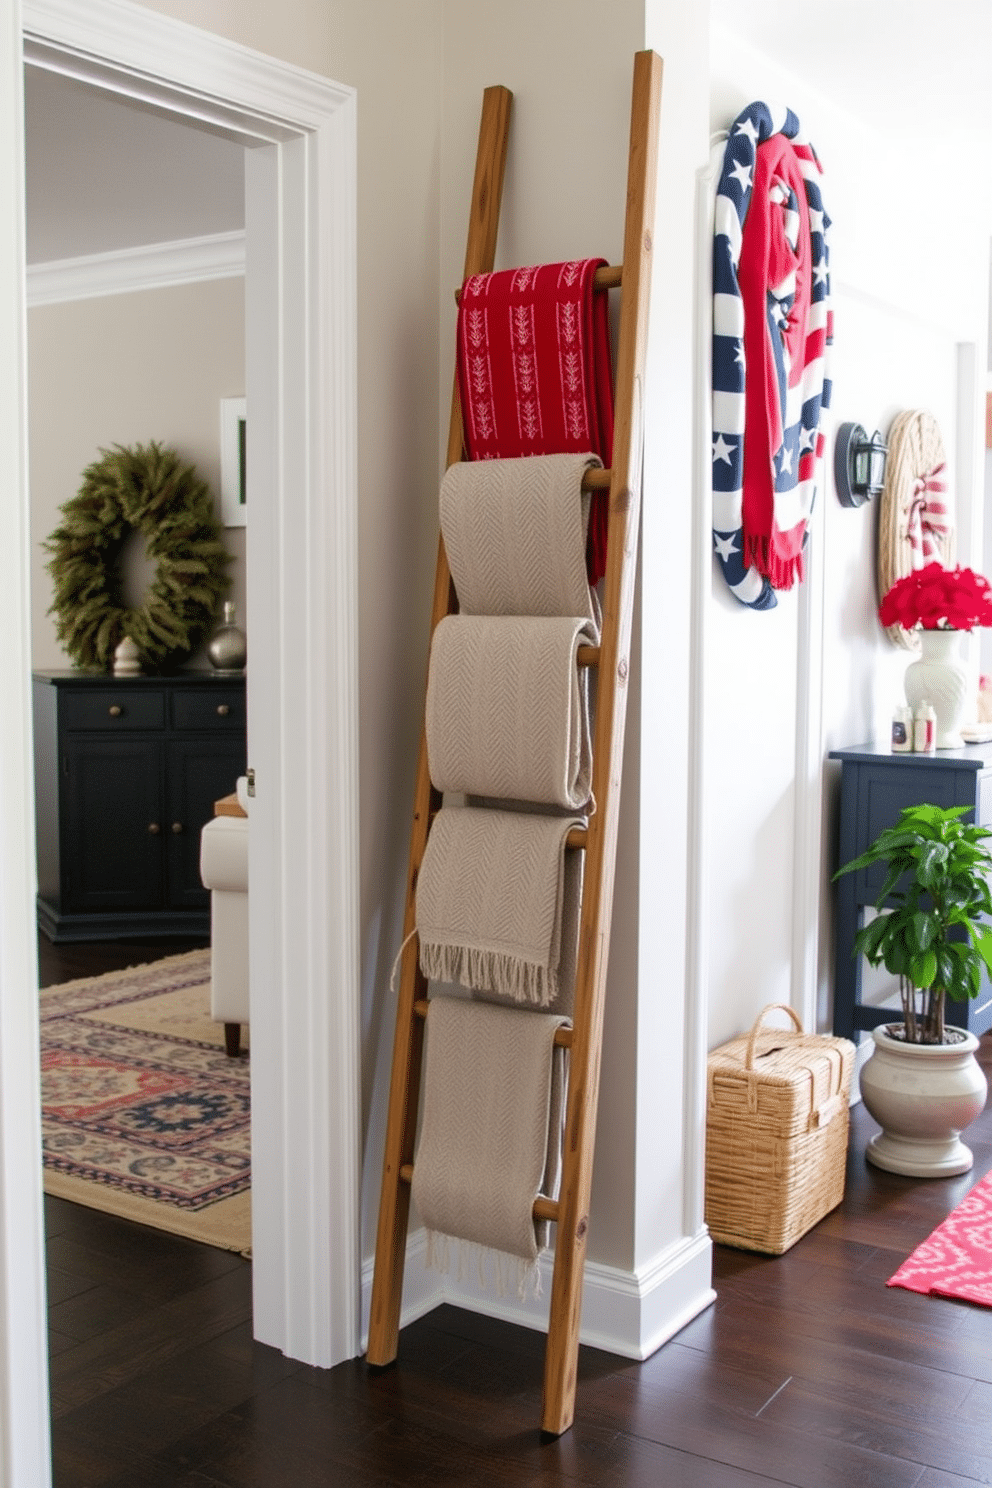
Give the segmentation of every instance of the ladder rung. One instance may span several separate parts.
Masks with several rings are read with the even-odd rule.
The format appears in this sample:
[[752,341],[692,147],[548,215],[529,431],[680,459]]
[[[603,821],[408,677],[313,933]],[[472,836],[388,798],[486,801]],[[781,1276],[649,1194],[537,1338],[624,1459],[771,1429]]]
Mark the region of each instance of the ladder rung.
[[[554,1037],[554,1046],[570,1049],[573,1041],[573,1032],[571,1028],[562,1027],[556,1030]],[[413,1009],[416,1016],[422,1019],[426,1019],[429,1009],[429,999],[419,999],[414,1002]]]
[[[534,1203],[532,1212],[535,1219],[556,1222],[558,1217],[558,1202],[543,1196],[538,1196]],[[399,1170],[399,1177],[404,1183],[411,1184],[413,1179],[414,1169],[413,1164],[403,1164]]]
[[605,265],[595,271],[593,279],[593,286],[596,291],[603,291],[622,286],[623,264],[616,265]]
[[591,467],[584,472],[581,482],[581,489],[588,492],[597,491],[608,491],[611,484],[612,470],[601,467]]
[[[572,827],[565,838],[565,846],[570,849],[585,850],[587,846],[587,830],[580,827]],[[429,824],[432,826],[438,812],[434,811],[429,814]],[[596,659],[598,663],[598,653]]]
[[600,659],[600,648],[597,646],[580,646],[577,650],[576,658],[578,667],[587,667],[598,666]]
[[[594,272],[593,281],[593,287],[595,291],[605,291],[622,286],[623,265],[618,265],[606,265],[599,268]],[[458,286],[454,292],[456,303],[460,301],[462,287]]]

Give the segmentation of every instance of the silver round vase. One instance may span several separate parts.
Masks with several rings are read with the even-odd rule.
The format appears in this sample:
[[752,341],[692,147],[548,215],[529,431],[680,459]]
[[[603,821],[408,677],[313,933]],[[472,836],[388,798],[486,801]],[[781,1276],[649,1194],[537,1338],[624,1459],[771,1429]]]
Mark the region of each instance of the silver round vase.
[[207,655],[215,670],[222,673],[234,673],[244,671],[247,659],[247,646],[245,633],[235,625],[236,607],[233,601],[225,601],[223,611],[225,620],[214,632],[207,645]]

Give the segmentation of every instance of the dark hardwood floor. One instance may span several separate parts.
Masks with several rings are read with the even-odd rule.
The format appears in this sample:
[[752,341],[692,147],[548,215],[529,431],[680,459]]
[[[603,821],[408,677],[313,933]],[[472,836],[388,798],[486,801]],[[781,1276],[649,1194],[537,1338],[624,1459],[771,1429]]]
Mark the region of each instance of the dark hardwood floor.
[[142,940],[121,940],[106,942],[71,942],[55,944],[38,932],[39,985],[43,987],[126,968],[209,945],[209,936],[161,937]]
[[[242,1259],[55,1200],[47,1200],[53,1438],[56,1488],[365,1488],[410,1485],[532,1488],[576,1484],[620,1488],[742,1488],[774,1483],[810,1488],[952,1488],[992,1479],[992,1312],[885,1287],[886,1278],[992,1165],[992,1108],[969,1131],[976,1168],[962,1178],[925,1182],[886,1175],[867,1166],[862,1151],[875,1126],[862,1107],[855,1111],[844,1203],[784,1256],[772,1259],[723,1247],[715,1248],[716,1303],[641,1366],[595,1350],[582,1349],[575,1427],[558,1441],[543,1441],[538,1431],[544,1336],[445,1306],[404,1330],[396,1366],[373,1372],[359,1359],[326,1372],[299,1365],[252,1341],[250,1265]],[[985,1038],[981,1058],[992,1071],[992,1042]]]

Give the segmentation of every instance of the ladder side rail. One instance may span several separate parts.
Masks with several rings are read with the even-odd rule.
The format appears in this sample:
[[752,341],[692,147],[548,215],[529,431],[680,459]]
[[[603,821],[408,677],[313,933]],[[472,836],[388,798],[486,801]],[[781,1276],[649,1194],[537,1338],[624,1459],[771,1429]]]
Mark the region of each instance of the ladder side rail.
[[[426,983],[420,970],[416,936],[403,949],[399,984],[367,1351],[367,1362],[381,1367],[394,1361],[397,1351],[411,1188],[400,1172],[413,1161],[423,1051],[424,1021],[414,1011],[415,1003],[426,995]],[[512,92],[496,85],[484,90],[463,277],[493,269],[507,153]],[[440,807],[440,798],[430,782],[425,727],[421,728],[404,913],[404,939],[414,932],[416,885],[433,814]],[[457,607],[443,540],[439,540],[430,632],[431,638],[438,622]],[[462,458],[463,432],[456,371],[450,419],[447,464]]]
[[662,64],[656,53],[645,51],[635,55],[616,386],[613,464],[611,479],[607,559],[594,740],[593,783],[597,811],[589,819],[561,1183],[545,1368],[542,1428],[548,1435],[559,1435],[571,1426],[574,1412],[581,1307],[599,1083],[601,1045],[614,880],[636,562],[643,447],[643,401]]

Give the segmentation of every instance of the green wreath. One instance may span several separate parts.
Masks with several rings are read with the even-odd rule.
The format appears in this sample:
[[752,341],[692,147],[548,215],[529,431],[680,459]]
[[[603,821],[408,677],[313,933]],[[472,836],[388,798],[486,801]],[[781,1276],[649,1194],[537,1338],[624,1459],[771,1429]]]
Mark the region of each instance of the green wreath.
[[[137,646],[144,668],[162,672],[192,651],[213,623],[220,600],[230,586],[227,568],[231,560],[223,545],[210,491],[191,464],[184,465],[176,452],[152,443],[100,451],[103,458],[86,468],[78,494],[60,508],[64,520],[42,546],[52,555],[46,566],[54,579],[54,600],[49,613],[57,617],[57,639],[78,667],[110,671],[116,646],[127,634]],[[148,556],[157,566],[155,577],[140,607],[130,608],[123,603],[119,568],[122,546],[131,529],[145,535]]]

